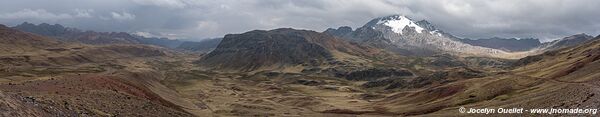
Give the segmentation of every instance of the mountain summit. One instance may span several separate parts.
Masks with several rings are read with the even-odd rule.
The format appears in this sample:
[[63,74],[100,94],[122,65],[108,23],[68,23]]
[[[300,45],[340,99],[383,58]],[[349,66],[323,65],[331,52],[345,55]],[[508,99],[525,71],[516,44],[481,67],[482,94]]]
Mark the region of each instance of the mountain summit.
[[365,25],[371,27],[375,29],[376,27],[383,26],[390,28],[393,32],[400,34],[402,34],[405,28],[411,28],[418,33],[422,33],[424,30],[427,31],[412,20],[405,16],[401,15],[391,15],[393,16],[382,17],[371,20],[370,22]]
[[338,33],[346,31],[337,31],[329,28],[325,33],[338,36],[350,40],[390,50],[407,55],[431,55],[439,53],[449,53],[464,56],[484,56],[504,58],[513,58],[518,56],[502,50],[484,47],[470,45],[462,42],[454,36],[437,29],[430,23],[426,20],[416,21],[404,15],[392,15],[388,16],[375,18],[356,30],[348,33]]
[[432,24],[425,20],[415,21],[412,19],[406,16],[402,15],[391,15],[389,16],[381,17],[374,19],[370,21],[362,27],[369,27],[373,29],[377,29],[381,28],[386,29],[390,28],[392,32],[402,35],[406,31],[420,33],[427,33],[439,36],[444,36],[445,34],[439,30],[435,28]]

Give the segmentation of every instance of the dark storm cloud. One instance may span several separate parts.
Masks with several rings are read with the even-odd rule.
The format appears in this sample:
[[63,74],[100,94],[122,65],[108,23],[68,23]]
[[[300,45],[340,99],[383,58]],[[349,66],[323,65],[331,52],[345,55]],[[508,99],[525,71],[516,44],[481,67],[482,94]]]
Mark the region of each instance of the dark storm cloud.
[[93,30],[137,32],[140,34],[180,38],[201,38],[216,37],[231,33],[239,33],[256,29],[270,29],[284,27],[289,27],[321,31],[327,28],[343,26],[359,27],[371,19],[382,16],[393,14],[403,14],[411,17],[416,20],[426,19],[441,29],[461,37],[477,38],[494,37],[533,37],[545,39],[553,39],[578,33],[586,33],[594,35],[600,34],[600,6],[600,1],[594,0],[454,0],[291,0],[84,0],[28,0],[0,1],[0,24],[15,25],[25,21],[37,23],[58,23],[73,27]]
[[464,37],[488,37],[492,36],[509,37],[536,37],[546,39],[553,39],[577,33],[586,33],[596,36],[600,31],[600,15],[597,11],[599,10],[600,1],[594,0],[531,0],[527,1],[523,0],[492,0],[488,1],[478,0],[464,0],[462,1],[422,1],[400,2],[395,4],[402,5],[406,5],[422,18],[428,19],[446,31]]

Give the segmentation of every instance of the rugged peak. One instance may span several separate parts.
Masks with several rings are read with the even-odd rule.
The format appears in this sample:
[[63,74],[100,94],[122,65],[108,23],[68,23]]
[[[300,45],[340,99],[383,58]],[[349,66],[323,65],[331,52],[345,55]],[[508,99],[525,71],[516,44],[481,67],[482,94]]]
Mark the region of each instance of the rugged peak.
[[411,21],[413,20],[408,17],[404,15],[400,15],[396,14],[397,15],[392,15],[381,17],[380,16],[380,21],[387,21],[402,20],[411,20]]
[[392,15],[388,16],[373,19],[350,35],[345,35],[346,37],[360,42],[369,43],[377,47],[384,47],[397,52],[411,54],[418,53],[418,55],[428,55],[440,52],[449,52],[455,54],[466,54],[476,56],[481,56],[502,57],[509,56],[510,53],[501,50],[477,46],[474,46],[461,42],[460,39],[435,28],[431,23],[425,20],[416,21],[404,15]]
[[391,16],[380,17],[372,20],[364,26],[374,28],[378,26],[385,26],[390,28],[391,30],[392,31],[401,35],[405,27],[413,28],[417,33],[422,33],[423,30],[427,30],[426,29],[421,27],[422,26],[417,25],[417,23],[408,17],[403,15],[389,15]]
[[444,36],[452,38],[456,38],[453,36],[448,34],[443,32],[443,31],[436,29],[436,27],[432,24],[426,20],[424,20],[416,21],[407,16],[403,15],[392,15],[388,16],[376,18],[370,21],[362,27],[360,28],[369,28],[371,29],[382,28],[377,30],[385,29],[384,30],[388,29],[392,32],[402,35],[402,34],[406,27],[407,27],[417,33],[421,33],[426,32],[433,35],[440,36]]
[[437,30],[432,24],[425,20],[419,20],[421,21],[417,21],[416,24],[427,30],[432,31]]

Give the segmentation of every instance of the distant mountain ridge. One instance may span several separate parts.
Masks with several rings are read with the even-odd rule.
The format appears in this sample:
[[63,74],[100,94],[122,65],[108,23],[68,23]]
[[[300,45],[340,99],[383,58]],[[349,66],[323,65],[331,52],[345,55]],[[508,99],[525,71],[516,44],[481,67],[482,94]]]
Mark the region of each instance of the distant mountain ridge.
[[[145,37],[123,32],[106,32],[84,31],[75,28],[71,28],[67,27],[57,24],[52,25],[45,23],[38,24],[38,25],[26,22],[13,27],[12,28],[19,30],[36,34],[44,36],[52,37],[66,42],[78,42],[82,43],[95,45],[116,44],[142,44],[153,45],[170,48],[177,49],[189,49],[192,51],[206,51],[206,48],[213,48],[219,43],[209,42],[197,42],[178,40],[174,40],[165,38],[149,37]],[[189,47],[189,45],[193,45],[206,46],[206,47]],[[179,47],[183,45],[185,47]]]
[[595,38],[592,36],[582,33],[580,34],[573,35],[571,36],[565,37],[561,39],[556,40],[549,42],[542,43],[538,48],[538,49],[549,50],[555,50],[567,47],[577,46],[577,45],[588,42],[593,40],[597,40],[599,38]]
[[344,26],[337,28],[329,28],[322,33],[325,33],[349,40],[396,52],[403,55],[428,56],[443,53],[449,53],[461,56],[485,56],[501,58],[520,58],[528,55],[532,55],[555,49],[573,46],[591,40],[591,36],[583,34],[574,35],[550,42],[541,43],[539,39],[529,38],[518,39],[514,38],[504,38],[496,37],[485,39],[464,39],[456,37],[437,28],[426,20],[415,21],[403,15],[393,15],[376,18],[370,21],[363,26],[355,30],[348,26]]
[[476,40],[468,39],[460,39],[461,42],[469,44],[476,46],[486,47],[503,50],[508,51],[527,51],[537,47],[541,45],[541,43],[539,39],[529,38],[518,39],[514,38],[508,38],[492,37],[494,38],[480,39],[474,39]]
[[34,35],[16,30],[10,28],[0,24],[0,54],[21,54],[30,52],[45,51],[47,51],[45,49],[51,48],[64,44],[60,42],[60,41],[53,39],[37,35]]
[[590,41],[595,40],[592,36],[582,33],[581,34],[577,34],[569,36],[549,42],[540,43],[539,39],[527,38],[523,39],[507,38],[501,38],[497,37],[486,39],[479,39],[475,40],[467,39],[461,39],[462,42],[477,46],[487,47],[492,48],[501,49],[509,51],[533,51],[542,52],[556,50],[562,48],[570,47],[585,43]]
[[143,43],[139,39],[127,33],[121,32],[105,32],[83,31],[78,29],[65,27],[59,24],[49,25],[51,24],[43,23],[37,25],[26,22],[25,22],[12,28],[19,30],[45,36],[53,37],[60,40],[70,42],[79,42],[87,44],[92,44],[96,45],[101,44],[118,44],[116,43],[125,44],[136,44]]

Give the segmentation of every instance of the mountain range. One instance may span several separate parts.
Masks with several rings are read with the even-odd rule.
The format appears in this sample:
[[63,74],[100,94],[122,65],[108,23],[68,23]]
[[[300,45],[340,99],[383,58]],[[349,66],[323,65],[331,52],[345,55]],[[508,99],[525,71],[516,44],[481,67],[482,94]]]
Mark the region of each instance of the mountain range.
[[[433,24],[425,20],[415,21],[404,15],[392,15],[373,19],[355,30],[346,26],[328,29],[322,32],[289,28],[279,28],[271,30],[254,30],[238,34],[228,34],[222,37],[198,42],[144,37],[122,32],[106,32],[84,31],[59,25],[25,23],[12,27],[0,25],[0,116],[486,116],[482,114],[466,115],[458,112],[460,108],[589,108],[598,106],[600,100],[597,96],[600,82],[600,36],[594,37],[584,34],[578,34],[542,44],[538,39],[493,38],[472,40],[460,38],[436,28]],[[540,116],[535,114],[525,113],[517,116]],[[573,114],[555,114],[559,116],[573,116]],[[507,116],[494,113],[490,116]]]
[[506,38],[492,37],[494,38],[482,39],[478,39],[474,40],[470,39],[460,39],[461,42],[476,46],[487,47],[511,52],[518,51],[526,51],[531,50],[541,45],[542,44],[538,39],[528,38],[520,39],[510,38]]
[[[555,42],[551,42],[542,44],[536,39],[514,39],[497,38],[470,40],[472,39],[462,39],[438,29],[432,24],[425,20],[415,21],[403,15],[392,15],[374,19],[368,22],[363,26],[355,30],[350,27],[343,26],[336,29],[330,28],[322,32],[357,42],[362,43],[376,47],[383,48],[406,55],[423,55],[427,56],[439,53],[451,53],[462,56],[484,56],[500,58],[520,58],[528,55],[537,54],[541,51],[548,51],[538,49],[552,49],[571,46],[571,44],[578,44],[589,40],[592,36],[582,36],[586,34],[575,35],[569,38],[582,38],[580,39],[560,39]],[[547,47],[545,46],[555,45],[555,47]],[[573,40],[571,41],[564,41],[562,40]]]
[[578,34],[562,38],[562,39],[555,40],[550,42],[543,43],[537,48],[548,50],[554,50],[566,47],[569,47],[577,45],[591,41],[597,39],[593,37],[582,33],[583,34]]
[[424,20],[416,22],[406,16],[398,15],[392,15],[390,16],[382,17],[371,20],[365,25],[346,35],[339,35],[337,36],[348,38],[356,42],[365,43],[386,48],[390,50],[402,52],[411,52],[417,54],[430,54],[445,52],[454,53],[458,55],[475,55],[482,56],[501,57],[508,56],[509,53],[505,51],[496,49],[470,45],[461,42],[455,37],[442,31],[437,29],[428,22]]
[[[153,45],[170,48],[174,48],[195,51],[210,51],[219,42],[211,41],[204,41],[198,42],[190,41],[176,40],[165,38],[149,37],[145,37],[123,32],[106,32],[84,31],[74,28],[65,27],[59,24],[52,25],[45,23],[38,24],[38,25],[26,22],[18,25],[11,28],[44,36],[56,38],[56,39],[68,42],[77,42],[81,43],[97,45],[114,44],[142,44]],[[198,47],[189,47],[189,45],[198,45]]]

